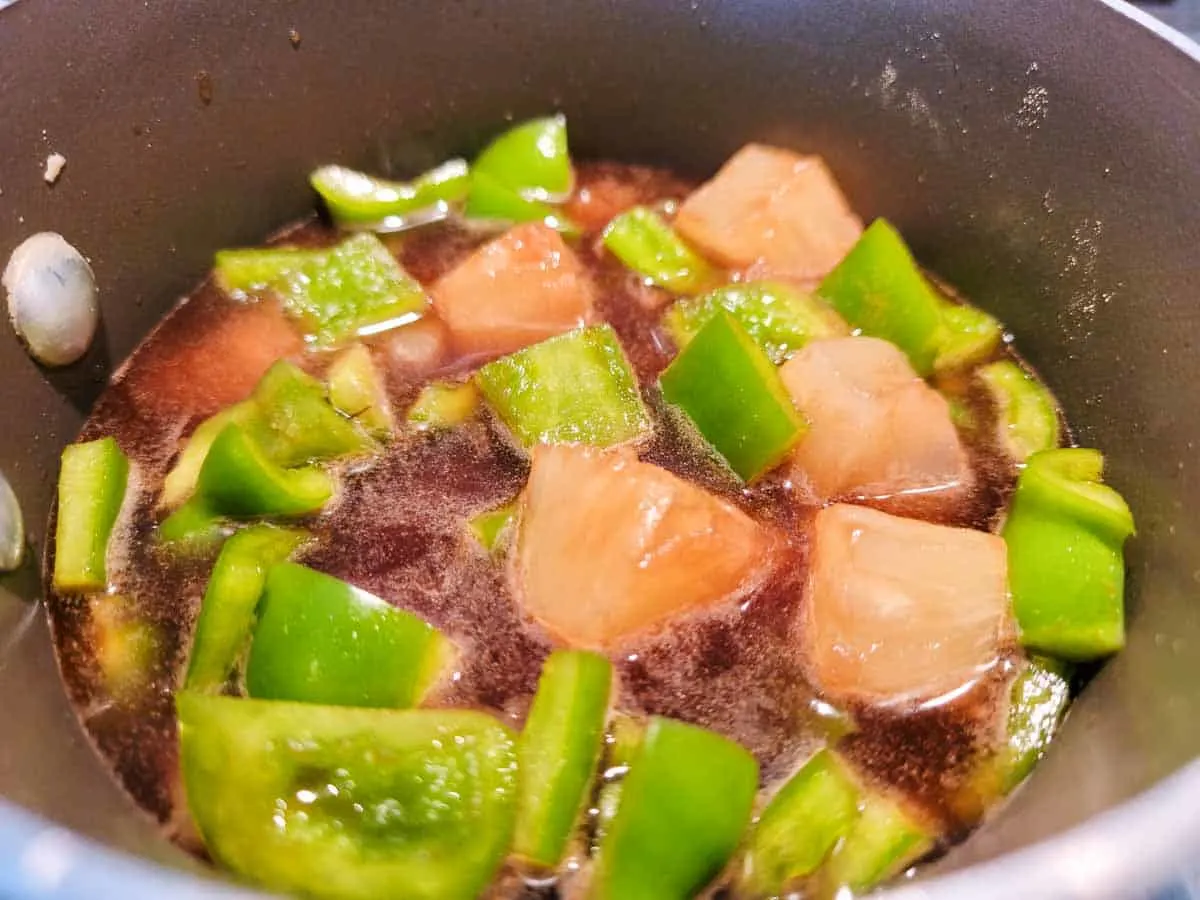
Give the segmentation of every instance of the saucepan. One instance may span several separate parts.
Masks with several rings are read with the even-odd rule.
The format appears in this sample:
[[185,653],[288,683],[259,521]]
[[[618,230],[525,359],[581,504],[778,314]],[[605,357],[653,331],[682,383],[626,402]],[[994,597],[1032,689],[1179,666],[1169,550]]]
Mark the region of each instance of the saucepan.
[[[72,437],[112,369],[207,268],[214,248],[248,243],[306,210],[312,201],[299,186],[313,165],[334,160],[380,173],[412,173],[455,153],[469,153],[510,119],[561,109],[571,122],[574,153],[667,164],[702,177],[746,141],[762,140],[825,156],[864,220],[884,215],[897,224],[924,265],[1006,322],[1069,412],[1082,443],[1105,448],[1110,475],[1137,513],[1140,531],[1129,547],[1129,647],[1093,677],[1037,774],[967,842],[892,896],[936,898],[1145,897],[1181,878],[1200,857],[1200,460],[1200,312],[1195,279],[1200,220],[1200,49],[1118,2],[978,0],[589,0],[585,2],[438,0],[248,3],[237,0],[23,0],[0,13],[0,252],[42,229],[61,232],[90,258],[100,287],[103,330],[84,361],[63,369],[43,370],[6,333],[0,336],[0,462],[26,512],[32,561],[41,554],[60,450]],[[234,891],[167,843],[110,781],[77,723],[61,688],[42,609],[35,562],[0,584],[0,895],[19,897],[216,897]],[[51,154],[66,158],[54,185],[42,178]]]

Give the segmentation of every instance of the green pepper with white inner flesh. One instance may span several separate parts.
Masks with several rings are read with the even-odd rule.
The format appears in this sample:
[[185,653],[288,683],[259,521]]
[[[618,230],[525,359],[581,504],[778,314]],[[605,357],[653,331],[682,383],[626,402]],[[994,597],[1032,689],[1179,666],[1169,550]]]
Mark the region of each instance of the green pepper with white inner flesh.
[[246,686],[250,697],[343,706],[403,708],[419,704],[444,673],[454,656],[453,644],[427,622],[337,578],[297,564],[280,562],[268,571],[246,669]]
[[600,900],[689,900],[718,875],[736,848],[751,813],[758,780],[758,766],[753,756],[738,744],[711,731],[669,719],[653,717],[623,783],[618,809],[600,846],[591,896]]
[[107,553],[111,535],[125,498],[130,468],[128,459],[111,436],[89,442],[72,444],[63,450],[59,481],[53,583],[56,590],[67,592],[101,591],[107,586]]
[[1060,441],[1060,430],[1056,403],[1048,388],[1032,375],[1010,360],[1003,360],[981,367],[977,372],[992,398],[997,410],[998,439],[1014,462],[1023,463],[1034,453],[1055,448]]
[[490,405],[522,444],[528,448],[539,443],[584,443],[596,446],[608,446],[637,438],[649,430],[651,423],[632,370],[614,330],[608,324],[584,328],[545,340],[485,365],[475,374],[475,381]]
[[471,900],[483,890],[500,866],[512,832],[517,788],[515,736],[492,717],[475,711],[358,709],[208,696],[183,691],[176,698],[180,727],[180,760],[189,808],[211,856],[244,878],[268,889],[330,900],[377,900],[401,889],[410,900]]
[[407,274],[378,238],[369,234],[357,234],[328,249],[275,248],[223,250],[217,254],[215,271],[218,284],[236,297],[273,292],[279,296],[288,314],[298,320],[308,335],[323,347],[411,322],[423,315],[428,302],[423,287]]
[[1009,582],[1022,645],[1067,661],[1087,661],[1108,655],[1124,647],[1124,541],[1135,532],[1132,514],[1120,494],[1102,482],[1103,458],[1098,451],[1087,449],[1056,449],[1033,454],[1020,474],[1002,533],[1007,545]]
[[652,284],[676,294],[685,294],[698,292],[713,282],[718,274],[706,260],[684,242],[658,213],[646,207],[635,207],[620,214],[610,222],[603,232],[603,245],[625,265],[636,272]]
[[780,462],[807,430],[807,423],[795,406],[773,363],[731,315],[719,310],[659,377],[664,399],[682,409],[694,423],[702,436],[720,453],[742,480],[751,481]]
[[382,233],[399,231],[440,220],[448,215],[452,206],[464,200],[470,188],[469,166],[464,159],[452,159],[408,182],[398,182],[371,176],[342,166],[331,165],[318,168],[310,176],[310,183],[324,201],[334,221],[342,228],[370,230]]
[[513,850],[519,857],[548,868],[557,866],[579,819],[602,747],[612,678],[612,665],[606,657],[585,651],[557,651],[546,660],[519,745],[521,785]]
[[393,435],[393,418],[383,378],[372,358],[370,350],[364,344],[356,344],[341,355],[331,366],[328,373],[330,403],[339,411],[352,419],[374,437],[386,440]]
[[249,640],[256,610],[265,584],[267,571],[274,565],[287,559],[310,535],[304,531],[257,524],[238,532],[225,542],[217,559],[207,585],[195,629],[185,683],[186,688],[193,690],[219,690],[226,682]]

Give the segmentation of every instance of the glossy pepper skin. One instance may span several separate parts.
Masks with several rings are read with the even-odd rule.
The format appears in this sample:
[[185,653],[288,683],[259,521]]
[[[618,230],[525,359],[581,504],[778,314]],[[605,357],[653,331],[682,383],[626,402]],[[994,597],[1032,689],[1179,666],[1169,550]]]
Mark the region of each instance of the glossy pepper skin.
[[512,834],[517,780],[515,736],[492,717],[478,711],[357,709],[243,699],[181,692],[176,698],[180,727],[180,759],[189,808],[211,856],[245,879],[273,891],[331,900],[375,900],[398,895],[415,900],[469,900],[478,896],[498,870]]
[[715,878],[735,850],[749,820],[758,783],[758,766],[752,755],[736,743],[707,730],[673,720],[652,717],[623,784],[617,812],[600,846],[592,896],[598,900],[689,900]]
[[330,401],[337,410],[352,419],[372,436],[384,440],[392,438],[394,423],[383,377],[373,361],[370,350],[364,344],[356,344],[345,352],[331,365],[328,375]]
[[129,473],[129,461],[113,438],[107,437],[98,440],[70,445],[63,451],[59,481],[53,583],[56,590],[67,592],[103,591],[107,584],[107,552],[111,534],[125,497]]
[[249,640],[255,614],[265,583],[267,571],[274,565],[288,558],[309,536],[306,531],[256,524],[238,532],[225,542],[217,559],[207,585],[195,629],[185,684],[189,690],[219,690],[227,680]]
[[245,421],[247,428],[272,461],[286,468],[362,453],[373,449],[373,442],[353,421],[335,410],[329,401],[325,385],[290,362],[278,361],[266,372],[255,389],[253,399],[256,405],[255,415]]
[[310,184],[321,197],[335,222],[342,227],[372,230],[378,232],[395,232],[440,220],[448,215],[452,205],[464,200],[470,188],[469,166],[464,159],[451,159],[408,182],[398,182],[371,176],[345,167],[332,165],[318,168],[310,176]]
[[934,832],[897,802],[884,794],[869,790],[864,792],[859,804],[859,812],[848,832],[833,850],[817,874],[818,885],[817,896],[824,898],[837,898],[845,888],[857,896],[904,870],[930,851],[934,845]]
[[521,196],[531,200],[562,202],[569,196],[573,186],[573,174],[569,154],[566,118],[560,114],[526,121],[515,125],[492,140],[476,158],[473,169]]
[[294,563],[279,563],[267,572],[261,606],[246,668],[246,688],[251,697],[342,706],[406,708],[418,704],[439,678],[453,655],[451,643],[427,622],[339,579]]
[[1112,654],[1124,646],[1124,541],[1135,532],[1132,514],[1120,494],[1101,482],[1103,459],[1097,450],[1071,448],[1046,451],[1032,455],[1020,475],[1002,534],[1007,544],[1009,582],[1022,643],[1028,648],[1065,660],[1086,661]]
[[520,857],[549,868],[557,866],[581,814],[603,744],[613,669],[607,657],[584,651],[556,651],[547,659],[519,744],[521,779],[513,851]]
[[696,293],[712,283],[717,274],[703,257],[685,243],[659,214],[647,207],[634,207],[613,219],[603,231],[603,245],[623,263],[652,284],[678,294]]
[[1018,463],[1024,463],[1033,453],[1056,448],[1061,436],[1055,399],[1046,386],[1011,360],[1001,360],[981,367],[976,373],[986,387],[998,412],[998,437],[1010,457]]
[[755,341],[729,314],[721,310],[710,320],[659,377],[664,399],[684,410],[704,438],[726,459],[733,471],[746,481],[751,481],[780,462],[802,436],[808,425],[794,404],[775,367]]

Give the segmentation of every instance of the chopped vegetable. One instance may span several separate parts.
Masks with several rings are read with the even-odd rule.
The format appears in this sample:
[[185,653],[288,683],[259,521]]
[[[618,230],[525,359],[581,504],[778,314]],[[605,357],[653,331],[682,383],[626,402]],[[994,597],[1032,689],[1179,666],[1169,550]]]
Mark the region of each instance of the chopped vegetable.
[[1010,586],[1022,643],[1027,647],[1065,660],[1084,661],[1106,656],[1124,647],[1124,564],[1122,546],[1135,531],[1132,514],[1119,492],[1101,483],[1103,459],[1099,451],[1087,449],[1059,449],[1033,454],[1021,472],[1003,531],[1007,545]]
[[190,690],[219,690],[226,682],[249,640],[257,607],[264,588],[267,571],[276,564],[285,561],[309,536],[307,532],[257,524],[234,534],[223,545],[208,582],[195,628],[185,685]]
[[481,513],[469,520],[469,528],[476,539],[485,550],[492,552],[498,548],[509,530],[517,512],[518,506],[517,500],[498,508]]
[[216,254],[216,276],[221,287],[236,295],[255,295],[268,291],[278,294],[286,309],[320,345],[335,344],[358,335],[372,334],[417,319],[426,309],[425,291],[400,266],[379,239],[369,234],[358,234],[331,248],[317,250],[285,248],[226,250]]
[[246,670],[246,688],[252,697],[333,705],[404,708],[418,704],[444,672],[454,653],[451,643],[425,621],[337,578],[291,563],[280,563],[269,570]]
[[573,174],[569,155],[565,117],[560,115],[525,121],[511,128],[497,137],[479,154],[474,164],[474,171],[495,180],[499,184],[527,199],[563,203],[572,192]]
[[815,517],[810,582],[802,615],[801,648],[812,681],[828,696],[871,702],[937,698],[968,684],[998,660],[1002,642],[1011,633],[1004,544],[999,537],[979,531],[935,525],[852,505],[836,504],[819,511]]
[[432,291],[436,310],[450,330],[455,348],[462,353],[496,354],[510,352],[585,324],[593,318],[591,285],[577,257],[555,232],[538,223],[516,227],[482,247],[437,282]]
[[257,405],[252,401],[244,401],[221,411],[201,423],[192,433],[172,468],[165,478],[160,498],[160,505],[166,508],[178,507],[193,494],[201,468],[214,440],[229,425],[246,423],[258,413]]
[[788,150],[749,143],[728,160],[715,177],[691,194],[680,207],[674,226],[684,238],[710,258],[729,268],[744,269],[753,266],[761,273],[806,282],[816,281],[829,272],[855,243],[862,231],[861,221],[852,211],[824,162],[819,157],[798,155]]
[[758,767],[752,755],[739,745],[713,732],[676,721],[654,717],[625,780],[616,816],[600,847],[592,894],[598,900],[686,900],[693,897],[719,873],[736,848],[751,813],[758,780]]
[[92,597],[89,602],[91,639],[104,687],[110,697],[120,702],[128,702],[135,699],[149,684],[153,665],[159,649],[159,634],[151,622],[138,618],[129,607],[129,599],[119,595],[104,594]]
[[653,464],[640,462],[630,448],[603,451],[578,445],[538,446],[533,453],[532,468],[523,498],[514,569],[514,593],[528,613],[562,641],[577,647],[603,648],[685,611],[703,609],[731,596],[770,567],[774,541],[768,532],[734,506]]
[[557,867],[581,813],[602,748],[613,669],[608,659],[593,653],[574,651],[557,651],[547,658],[519,745],[521,784],[513,849],[518,856],[546,867]]
[[526,198],[489,175],[476,171],[471,174],[471,188],[464,211],[465,216],[470,220],[486,224],[490,223],[502,226],[524,223],[537,223],[569,237],[577,236],[579,232],[578,226],[563,213],[542,201]]
[[695,293],[703,289],[716,278],[716,272],[704,259],[679,238],[663,218],[648,207],[640,206],[624,212],[607,225],[603,233],[603,245],[624,264],[642,276],[650,283],[677,294]]
[[290,362],[280,360],[270,368],[256,387],[254,396],[257,406],[257,414],[245,421],[248,432],[255,438],[269,459],[286,468],[312,462],[328,460],[369,450],[373,446],[369,438],[349,419],[337,412],[327,400],[325,385]]
[[933,849],[935,833],[896,802],[881,793],[866,791],[860,805],[860,812],[849,832],[835,848],[820,872],[821,897],[841,896],[844,888],[856,895],[866,891],[909,866]]
[[353,419],[373,437],[384,439],[390,438],[393,430],[393,419],[383,378],[372,358],[371,352],[365,345],[356,344],[341,355],[330,367],[328,375],[330,401],[337,410]]
[[659,377],[664,398],[683,409],[705,439],[719,452],[740,477],[749,482],[779,463],[802,436],[806,427],[774,365],[750,335],[727,313],[719,310]]
[[999,755],[1002,791],[1008,793],[1029,774],[1048,746],[1058,729],[1070,700],[1068,665],[1043,657],[1034,656],[1012,683],[1006,726],[1006,741]]
[[479,406],[480,392],[473,381],[463,383],[437,382],[426,385],[421,391],[406,415],[408,423],[420,431],[437,431],[452,428],[469,420],[474,416]]
[[98,326],[100,314],[94,273],[84,256],[60,235],[53,232],[41,232],[26,239],[13,252],[0,279],[7,292],[9,317],[16,332],[36,360],[46,366],[64,366],[79,360],[89,349]]
[[159,524],[158,539],[166,543],[176,545],[173,549],[186,554],[205,552],[230,534],[233,527],[199,498],[193,497],[180,506]]
[[964,369],[981,361],[994,353],[1002,340],[1003,327],[995,318],[975,307],[942,300],[942,310],[943,338],[934,363],[935,371],[942,372]]
[[968,485],[972,478],[969,460],[950,417],[947,401],[917,376],[901,352],[883,340],[855,337],[812,342],[781,367],[780,375],[796,406],[809,422],[809,430],[794,452],[794,460],[818,498],[890,498],[910,492],[932,497],[933,492]]
[[830,302],[849,324],[867,335],[884,339],[894,344],[907,354],[915,370],[923,376],[931,373],[947,337],[943,317],[944,301],[924,276],[898,232],[884,219],[876,219],[866,230],[844,259],[820,284],[819,295]]
[[14,571],[20,567],[25,557],[25,531],[23,514],[18,500],[8,479],[0,472],[0,571]]
[[672,338],[680,349],[684,349],[700,330],[719,310],[725,310],[757,341],[774,363],[779,364],[813,339],[849,336],[849,328],[834,311],[821,301],[793,287],[780,282],[763,281],[730,284],[697,298],[679,300],[666,312],[665,323]]
[[646,730],[644,722],[624,713],[614,712],[608,734],[605,739],[604,770],[596,801],[596,840],[601,843],[609,830],[619,807],[620,798],[627,774],[641,746]]
[[286,469],[271,460],[242,425],[232,424],[225,427],[212,443],[198,476],[195,499],[205,508],[217,515],[239,518],[266,516],[300,516],[318,512],[334,494],[333,478],[316,466]]
[[1034,453],[1055,448],[1060,440],[1060,430],[1055,400],[1046,386],[1014,362],[1003,360],[982,367],[978,371],[997,408],[999,440],[1011,458],[1022,464]]
[[740,884],[751,897],[783,896],[798,880],[814,873],[838,842],[851,830],[858,816],[859,788],[833,752],[820,750],[775,794],[750,833],[739,877]]
[[613,328],[601,324],[559,336],[484,365],[474,376],[485,398],[520,442],[527,447],[540,443],[580,442],[603,447],[637,438],[647,432],[652,425],[638,390],[637,381]]
[[180,755],[189,808],[213,858],[249,880],[270,890],[332,900],[370,900],[395,895],[399,885],[411,900],[477,897],[499,867],[511,836],[517,783],[515,739],[506,728],[482,712],[449,710],[367,710],[217,697],[184,692],[176,697],[180,726]]
[[369,229],[378,232],[396,232],[443,219],[449,214],[451,206],[465,199],[470,187],[469,167],[464,159],[452,159],[408,182],[396,182],[370,176],[348,168],[333,165],[320,167],[310,175],[310,183],[324,201],[335,222],[342,227]]
[[106,438],[70,445],[63,450],[59,483],[53,583],[56,590],[66,592],[103,591],[107,584],[107,552],[111,535],[125,497],[129,474],[129,461],[113,438]]

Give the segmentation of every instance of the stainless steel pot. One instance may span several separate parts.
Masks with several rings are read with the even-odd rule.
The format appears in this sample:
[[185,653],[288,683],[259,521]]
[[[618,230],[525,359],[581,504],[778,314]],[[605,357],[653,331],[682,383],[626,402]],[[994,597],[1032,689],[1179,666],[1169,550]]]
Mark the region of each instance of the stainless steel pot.
[[[864,218],[885,214],[899,225],[924,263],[1003,319],[1064,402],[1083,442],[1103,447],[1142,528],[1129,550],[1130,648],[1102,670],[1073,709],[1061,739],[1032,779],[972,840],[897,897],[1141,897],[1200,858],[1200,525],[1200,481],[1195,253],[1200,241],[1200,75],[1197,46],[1153,26],[1127,6],[1095,0],[746,0],[730,2],[488,0],[248,4],[235,0],[24,0],[0,14],[0,253],[38,229],[59,230],[91,257],[101,286],[104,330],[88,359],[64,371],[42,371],[9,336],[0,335],[0,462],[26,508],[36,559],[56,476],[56,461],[112,367],[208,266],[213,248],[251,241],[310,207],[303,177],[316,162],[334,161],[406,174],[455,152],[470,151],[507,119],[559,108],[570,116],[575,152],[667,163],[703,175],[747,139],[767,140],[826,155]],[[109,782],[66,704],[49,644],[34,569],[0,581],[0,795],[62,826],[48,831],[12,810],[0,810],[0,894],[70,897],[214,896]],[[64,828],[169,867],[168,871],[96,850]],[[60,182],[44,185],[40,169],[51,151],[68,157]]]

